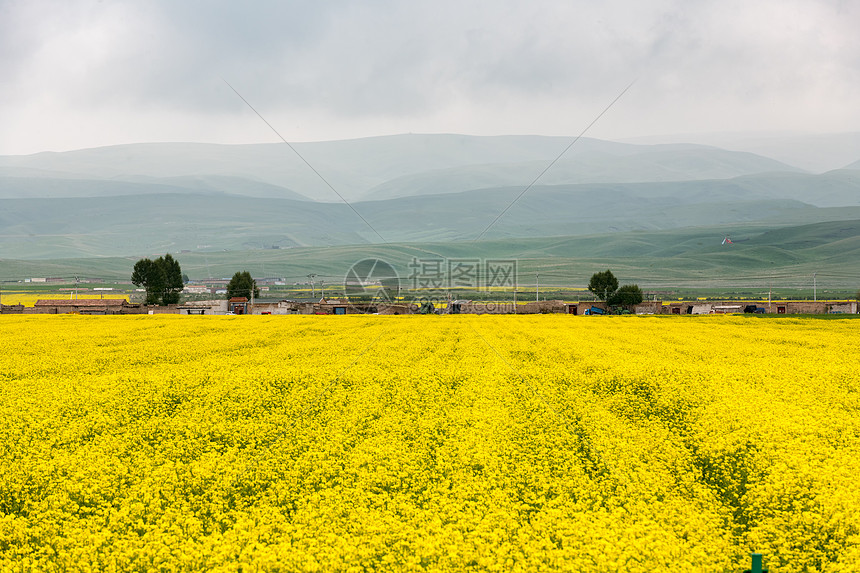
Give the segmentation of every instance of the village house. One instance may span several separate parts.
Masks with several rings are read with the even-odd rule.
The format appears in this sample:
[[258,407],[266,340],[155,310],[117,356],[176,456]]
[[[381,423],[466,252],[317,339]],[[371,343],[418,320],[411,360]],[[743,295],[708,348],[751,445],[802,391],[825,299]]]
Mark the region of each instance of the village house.
[[[221,298],[213,300],[189,301],[178,305],[152,306],[130,303],[123,299],[39,299],[32,308],[19,305],[0,305],[0,314],[65,314],[69,313],[99,315],[138,314],[222,315],[229,314],[288,315],[292,314],[319,315],[374,314],[396,315],[417,314],[420,305],[402,302],[381,304],[373,301],[350,301],[346,299],[323,298],[318,301],[303,301],[281,300],[276,302],[266,301],[250,303],[246,297],[235,297],[228,300]],[[634,314],[663,314],[688,315],[757,313],[762,314],[858,314],[858,301],[819,301],[795,300],[763,302],[759,301],[698,301],[645,301],[629,310]],[[577,315],[609,313],[610,309],[605,303],[588,301],[566,302],[560,300],[534,301],[516,304],[511,301],[488,301],[454,300],[448,303],[446,308],[437,308],[436,312],[443,314],[563,314]]]
[[222,299],[198,301],[189,301],[176,306],[180,315],[226,315],[228,311],[228,300]]
[[34,302],[33,313],[40,314],[63,314],[72,313],[96,315],[119,314],[129,314],[132,309],[137,309],[141,305],[133,305],[123,299],[41,299]]
[[776,314],[858,314],[858,301],[825,301],[781,300],[768,302],[720,301],[709,302],[697,301],[685,301],[671,302],[662,306],[662,314],[673,314],[677,315],[686,314],[722,314],[745,313]]
[[248,313],[248,299],[245,297],[233,297],[228,300],[228,313],[239,315],[246,314]]

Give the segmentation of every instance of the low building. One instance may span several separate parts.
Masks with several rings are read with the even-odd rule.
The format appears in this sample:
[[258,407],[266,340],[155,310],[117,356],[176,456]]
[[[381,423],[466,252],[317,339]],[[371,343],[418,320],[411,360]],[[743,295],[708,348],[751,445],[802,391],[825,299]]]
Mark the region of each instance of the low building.
[[698,302],[681,301],[668,303],[662,306],[662,314],[732,314],[749,313],[772,314],[857,314],[859,304],[855,301],[821,301],[787,300],[785,301],[757,302],[743,301],[728,301]]
[[650,301],[645,301],[634,306],[633,311],[634,314],[660,314],[662,310],[662,301],[656,300]]
[[184,294],[193,295],[210,294],[213,289],[205,285],[186,285],[183,289],[182,293]]
[[25,307],[21,304],[7,305],[0,304],[0,314],[24,314],[27,307]]
[[[710,314],[734,314],[743,313],[746,305],[742,304],[730,304],[722,303],[720,304],[714,304],[711,308]],[[696,307],[706,307],[706,305],[688,305],[688,314],[708,314],[705,312],[695,312]]]
[[345,299],[324,299],[316,301],[297,301],[285,300],[274,302],[255,303],[249,306],[248,312],[252,314],[267,314],[278,315],[297,314],[314,315],[381,314],[389,315],[408,314],[414,314],[418,306],[405,303],[381,303],[349,301]]
[[214,299],[216,300],[194,301],[189,301],[177,306],[180,315],[225,315],[228,311],[228,301],[225,299]]
[[137,307],[140,305],[131,305],[124,299],[41,299],[36,301],[33,308],[33,313],[38,314],[66,314],[70,313],[85,314],[125,314],[133,307]]
[[170,314],[180,314],[179,306],[174,304],[164,306],[162,305],[156,305],[142,306],[139,311],[132,309],[126,314],[147,314],[151,315]]
[[858,301],[846,301],[844,302],[840,302],[832,303],[828,309],[828,313],[833,314],[858,314]]
[[[515,310],[516,314],[549,314],[558,313],[571,314],[570,309],[570,305],[560,300],[551,300],[549,301],[533,301],[517,305]],[[497,303],[500,305],[505,305],[505,303]],[[573,314],[578,310],[578,304],[577,307]],[[508,312],[513,312],[513,306],[512,309]]]
[[248,313],[248,299],[245,297],[233,297],[228,300],[228,312],[239,315],[246,314]]

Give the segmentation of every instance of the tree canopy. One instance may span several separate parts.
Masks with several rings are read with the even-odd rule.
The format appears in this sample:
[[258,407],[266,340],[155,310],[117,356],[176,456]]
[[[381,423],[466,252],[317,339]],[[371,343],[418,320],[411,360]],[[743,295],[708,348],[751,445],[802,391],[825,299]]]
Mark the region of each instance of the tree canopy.
[[144,288],[146,292],[145,304],[150,305],[159,303],[165,280],[161,268],[153,261],[148,258],[145,258],[138,261],[134,266],[131,281],[134,285]]
[[600,300],[604,301],[610,306],[633,306],[642,302],[644,298],[642,291],[636,284],[630,284],[619,287],[618,281],[610,270],[596,273],[590,278],[588,289]]
[[616,292],[612,294],[607,302],[611,305],[616,306],[633,306],[641,303],[644,298],[642,291],[636,284],[628,284],[620,287]]
[[146,292],[145,304],[149,305],[166,304],[177,304],[180,299],[180,294],[183,288],[182,273],[179,263],[169,253],[154,260],[147,258],[139,260],[134,266],[131,281],[134,285],[144,288]]
[[591,278],[588,285],[588,290],[594,294],[599,300],[608,302],[610,298],[618,288],[618,282],[616,278],[610,270],[605,270],[607,271],[595,273]]
[[253,297],[251,295],[252,289],[254,297],[259,296],[259,291],[254,280],[248,271],[242,271],[234,274],[227,286],[227,291],[226,298],[243,297],[250,299]]

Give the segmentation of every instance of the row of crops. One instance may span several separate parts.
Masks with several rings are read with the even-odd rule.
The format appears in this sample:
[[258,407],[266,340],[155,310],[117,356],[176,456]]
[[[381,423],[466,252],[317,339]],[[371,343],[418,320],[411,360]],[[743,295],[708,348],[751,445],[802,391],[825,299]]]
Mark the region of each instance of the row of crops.
[[413,570],[740,571],[749,567],[749,552],[761,552],[770,571],[860,571],[860,366],[857,322],[841,319],[787,318],[766,320],[740,316],[671,317],[465,316],[349,316],[345,317],[5,316],[0,321],[0,550],[1,570],[191,571],[390,571]]

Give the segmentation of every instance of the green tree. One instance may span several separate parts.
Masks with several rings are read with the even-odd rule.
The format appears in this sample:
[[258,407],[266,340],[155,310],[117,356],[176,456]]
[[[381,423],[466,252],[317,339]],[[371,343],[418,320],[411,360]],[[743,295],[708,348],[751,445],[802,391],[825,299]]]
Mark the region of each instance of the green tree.
[[227,286],[227,299],[235,297],[244,297],[250,299],[252,290],[255,297],[259,296],[259,291],[254,280],[248,271],[242,271],[234,274]]
[[616,278],[609,269],[604,272],[599,272],[592,275],[588,285],[588,290],[594,294],[601,301],[609,302],[611,296],[615,293],[618,288],[618,282]]
[[628,284],[620,287],[616,292],[612,294],[607,302],[611,305],[618,306],[625,306],[630,307],[641,303],[644,298],[642,291],[636,284]]
[[165,278],[161,268],[155,261],[145,258],[138,261],[134,266],[131,281],[134,285],[144,288],[146,292],[145,304],[149,305],[154,304],[159,304],[164,288]]
[[164,286],[162,292],[162,304],[166,305],[171,304],[178,304],[180,300],[180,294],[184,287],[183,276],[179,263],[169,253],[159,258],[154,262],[162,269],[164,277]]
[[131,281],[134,285],[144,288],[146,292],[145,304],[149,305],[168,304],[175,304],[179,302],[180,293],[183,288],[181,267],[178,262],[169,254],[168,254],[153,261],[148,258],[141,259],[134,266]]

